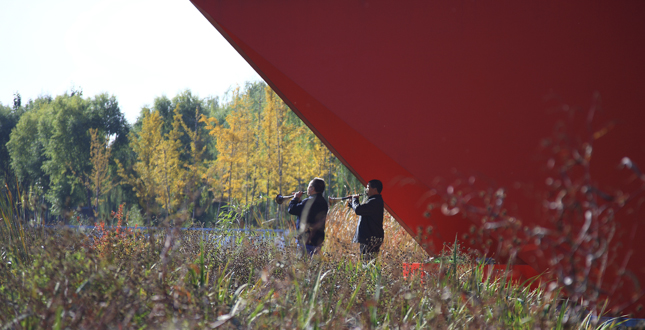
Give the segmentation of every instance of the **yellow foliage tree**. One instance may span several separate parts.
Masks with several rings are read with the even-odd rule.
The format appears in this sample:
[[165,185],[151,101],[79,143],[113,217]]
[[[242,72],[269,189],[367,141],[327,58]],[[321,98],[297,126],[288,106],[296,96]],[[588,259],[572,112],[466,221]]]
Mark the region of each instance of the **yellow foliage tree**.
[[132,186],[141,204],[146,206],[146,212],[149,217],[153,210],[154,202],[157,197],[157,185],[155,181],[155,160],[156,154],[163,139],[162,132],[163,120],[157,111],[151,112],[148,110],[143,113],[142,128],[138,134],[130,133],[130,144],[137,157],[132,169],[134,173],[128,173],[120,162],[116,160],[118,168],[118,174],[124,181]]
[[[203,156],[206,148],[201,139],[197,126],[192,131],[182,119],[181,124],[190,139],[190,149],[188,161],[184,164],[187,170],[186,183],[186,190],[189,195],[190,200],[197,200],[200,196],[199,192],[206,180],[206,173],[207,167],[203,159]],[[202,116],[199,112],[199,109],[196,109],[196,126]],[[195,207],[194,202],[192,207]]]
[[[260,202],[259,195],[272,197],[278,194],[289,193],[298,189],[304,189],[310,180],[315,177],[325,177],[330,171],[330,153],[305,125],[292,114],[284,102],[267,86],[265,90],[264,104],[260,111],[253,111],[249,93],[241,92],[239,88],[232,92],[231,111],[226,117],[225,122],[220,123],[214,118],[202,117],[200,121],[206,124],[206,128],[211,136],[216,139],[217,159],[209,165],[206,176],[212,191],[222,199],[226,198],[229,204],[252,206]],[[270,203],[266,202],[265,215],[268,219]]]
[[94,217],[98,217],[98,208],[99,204],[103,200],[100,198],[106,194],[115,186],[111,179],[108,165],[111,154],[111,147],[107,145],[108,137],[99,137],[97,129],[90,129],[91,143],[91,151],[90,160],[93,167],[90,176],[90,187],[94,195],[93,206]]
[[[88,193],[93,212],[94,217],[98,217],[98,211],[99,203],[103,201],[101,197],[108,193],[115,185],[112,181],[109,170],[109,160],[111,153],[111,147],[107,145],[108,137],[99,135],[98,129],[91,128],[88,130],[91,139],[90,148],[90,162],[93,166],[90,174],[83,172],[81,180]],[[69,166],[73,173],[75,173],[71,166]]]
[[[158,111],[146,111],[142,120],[142,127],[139,133],[130,135],[131,146],[137,155],[137,159],[133,166],[133,173],[127,173],[122,164],[118,163],[118,172],[125,182],[130,183],[140,200],[141,204],[146,205],[146,211],[149,215],[155,212],[157,205],[161,205],[167,216],[171,215],[181,208],[188,208],[187,204],[192,203],[196,191],[200,190],[201,182],[206,174],[206,167],[202,159],[205,149],[200,140],[198,132],[189,128],[182,119],[178,104],[174,110],[172,128],[167,134],[163,135],[163,120]],[[190,148],[185,148],[181,141],[184,134],[188,135],[190,139]],[[197,118],[201,117],[197,111]]]
[[183,147],[181,141],[183,135],[182,128],[182,124],[185,125],[179,112],[179,106],[177,106],[174,111],[172,130],[166,134],[165,138],[161,140],[157,146],[151,162],[154,166],[153,175],[153,180],[157,189],[157,202],[162,205],[165,210],[167,216],[177,209],[183,201],[185,184],[186,172],[187,172],[181,157]]
[[251,188],[254,146],[255,142],[255,135],[252,127],[253,117],[250,113],[248,95],[240,95],[239,88],[234,91],[233,98],[233,110],[225,117],[228,127],[218,124],[216,118],[202,119],[210,135],[216,139],[217,159],[211,164],[208,173],[217,177],[211,177],[211,181],[216,180],[220,181],[219,187],[222,195],[226,194],[229,203],[234,201],[243,202],[248,202],[248,195]]
[[298,144],[293,143],[306,132],[292,122],[288,122],[287,117],[290,110],[275,93],[267,86],[265,90],[265,97],[266,101],[263,113],[262,129],[262,136],[261,140],[266,152],[266,159],[262,162],[265,166],[266,177],[268,181],[267,194],[271,196],[279,193],[288,192],[297,188],[300,183],[292,173],[297,170],[297,166],[301,164],[298,155],[303,153]]

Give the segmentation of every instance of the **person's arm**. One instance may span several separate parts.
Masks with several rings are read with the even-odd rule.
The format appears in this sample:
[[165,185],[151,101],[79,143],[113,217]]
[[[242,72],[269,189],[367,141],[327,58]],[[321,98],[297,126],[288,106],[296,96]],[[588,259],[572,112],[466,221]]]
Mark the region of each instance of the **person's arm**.
[[356,209],[356,207],[360,205],[358,198],[356,196],[350,199],[349,198],[347,205],[355,211]]
[[288,207],[288,213],[293,215],[300,216],[304,208],[306,199],[302,202],[296,197],[291,200]]
[[380,213],[378,212],[382,212],[382,208],[378,206],[380,205],[376,199],[370,199],[364,204],[360,204],[358,203],[358,199],[353,199],[353,204],[352,202],[353,210],[354,208],[356,214],[360,216],[367,215],[375,215]]

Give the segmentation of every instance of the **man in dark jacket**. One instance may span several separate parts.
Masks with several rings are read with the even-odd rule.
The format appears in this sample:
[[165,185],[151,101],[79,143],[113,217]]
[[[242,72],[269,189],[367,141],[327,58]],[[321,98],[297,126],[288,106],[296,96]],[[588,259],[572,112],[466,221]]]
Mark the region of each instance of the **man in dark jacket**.
[[368,261],[377,256],[384,238],[383,222],[384,204],[381,194],[383,186],[380,180],[370,180],[366,186],[366,191],[368,198],[367,203],[360,204],[358,200],[358,196],[356,196],[348,202],[348,206],[352,208],[359,217],[357,228],[353,239],[353,243],[360,243],[360,251],[364,260]]
[[308,184],[307,194],[309,197],[301,201],[302,192],[294,193],[295,197],[291,200],[288,209],[289,214],[296,215],[296,228],[298,231],[298,245],[301,249],[301,244],[304,243],[307,253],[311,256],[319,253],[325,237],[325,227],[326,217],[328,210],[328,204],[326,200],[322,195],[325,189],[325,183],[323,179],[319,178],[315,178]]

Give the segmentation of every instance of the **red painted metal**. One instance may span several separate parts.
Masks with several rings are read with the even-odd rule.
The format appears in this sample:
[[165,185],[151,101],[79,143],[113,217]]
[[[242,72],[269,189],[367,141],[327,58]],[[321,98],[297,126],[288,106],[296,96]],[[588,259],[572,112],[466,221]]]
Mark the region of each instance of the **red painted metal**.
[[[538,226],[554,228],[544,208],[549,173],[540,141],[553,135],[555,124],[562,119],[582,134],[569,137],[586,139],[585,118],[595,104],[595,92],[602,97],[602,111],[598,110],[591,126],[597,130],[606,122],[615,122],[615,128],[594,143],[591,173],[594,184],[607,191],[637,189],[633,176],[617,168],[624,156],[645,168],[645,1],[599,2],[577,1],[414,1],[191,0],[198,9],[333,152],[362,182],[377,177],[385,183],[383,195],[389,212],[430,252],[440,250],[444,242],[452,243],[456,235],[472,248],[483,249],[464,236],[481,225],[459,215],[450,217],[434,209],[425,217],[429,203],[442,203],[441,194],[429,193],[462,178],[474,177],[481,186],[506,188],[505,208],[529,229]],[[590,277],[602,275],[609,284],[601,291],[611,295],[613,311],[645,316],[642,309],[645,274],[645,245],[642,207],[618,213],[606,270],[594,269]],[[551,257],[541,252],[537,246],[520,241],[519,258],[541,273],[552,266]],[[489,232],[493,245],[487,252],[493,255],[502,233]],[[565,103],[571,106],[567,115],[577,106],[581,110],[569,118],[562,109]]]

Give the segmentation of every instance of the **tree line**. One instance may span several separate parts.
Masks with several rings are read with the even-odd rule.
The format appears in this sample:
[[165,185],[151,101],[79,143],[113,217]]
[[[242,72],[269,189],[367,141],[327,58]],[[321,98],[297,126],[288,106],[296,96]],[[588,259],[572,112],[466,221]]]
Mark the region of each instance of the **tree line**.
[[207,226],[236,222],[238,226],[286,227],[289,222],[282,207],[273,202],[275,195],[305,189],[312,177],[322,177],[328,182],[327,195],[344,195],[361,188],[358,181],[264,82],[254,82],[231,90],[223,98],[215,97],[200,98],[188,89],[171,98],[164,96],[155,98],[151,106],[142,108],[137,121],[131,125],[126,121],[115,96],[106,93],[84,98],[81,90],[74,90],[55,97],[42,96],[24,103],[16,92],[12,106],[0,105],[0,182],[5,193],[10,193],[18,204],[25,219],[43,223],[60,222],[78,224],[109,220],[111,211],[125,202],[131,224],[156,225],[165,220],[175,224],[201,224]]

